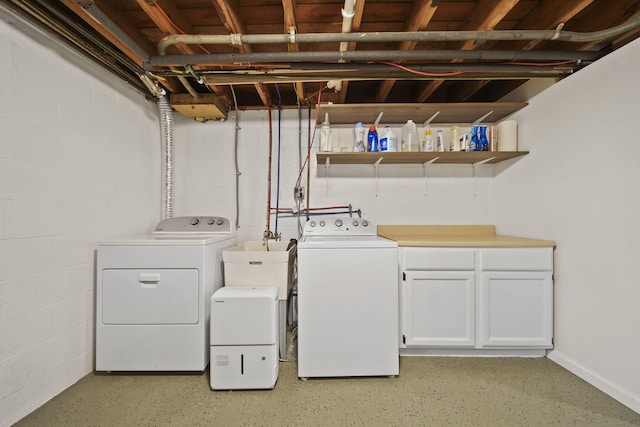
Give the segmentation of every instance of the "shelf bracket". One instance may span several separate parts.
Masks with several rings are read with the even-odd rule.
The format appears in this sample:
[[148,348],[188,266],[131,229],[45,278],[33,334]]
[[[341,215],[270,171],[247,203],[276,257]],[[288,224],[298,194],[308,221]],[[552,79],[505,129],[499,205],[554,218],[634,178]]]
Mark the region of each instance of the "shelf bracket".
[[477,125],[480,123],[495,111],[493,110],[487,113],[472,123],[472,125]]
[[428,184],[427,186],[428,180],[428,167],[440,158],[436,157],[426,162],[422,165],[424,170],[425,186],[425,191],[424,195],[425,197],[427,196],[427,192]]
[[381,157],[373,164],[375,172],[375,194],[377,198],[378,196],[378,168],[383,159],[383,157]]
[[325,169],[326,189],[326,196],[330,195],[329,194],[329,178],[330,162],[330,158],[328,155],[325,161]]
[[428,119],[423,123],[423,127],[428,127],[433,120],[437,117],[440,112],[441,111],[438,111],[435,113]]
[[472,168],[474,183],[474,197],[478,196],[477,195],[477,168],[482,165],[495,159],[495,156],[488,158],[472,164]]

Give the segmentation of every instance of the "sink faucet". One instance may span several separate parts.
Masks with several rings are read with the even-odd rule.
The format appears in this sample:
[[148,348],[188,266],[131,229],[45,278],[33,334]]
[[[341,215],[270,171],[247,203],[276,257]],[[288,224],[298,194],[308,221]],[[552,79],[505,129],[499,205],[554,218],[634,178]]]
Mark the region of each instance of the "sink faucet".
[[277,241],[281,239],[281,233],[274,233],[273,231],[269,230],[265,230],[263,234],[263,243],[266,247],[267,251],[269,251],[269,247],[268,244],[269,240],[273,240]]

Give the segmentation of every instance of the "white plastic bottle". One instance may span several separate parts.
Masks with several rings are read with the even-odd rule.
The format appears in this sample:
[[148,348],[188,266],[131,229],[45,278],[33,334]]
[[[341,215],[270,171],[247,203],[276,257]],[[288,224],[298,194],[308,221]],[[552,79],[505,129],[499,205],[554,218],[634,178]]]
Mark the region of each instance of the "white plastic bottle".
[[437,132],[436,141],[437,151],[439,152],[443,152],[445,151],[443,134],[442,130],[438,130]]
[[390,127],[386,126],[389,128],[388,131],[388,151],[395,152],[399,151],[398,150],[398,139],[396,135],[393,132]]
[[366,150],[365,142],[366,136],[366,131],[364,127],[362,122],[357,122],[354,128],[354,143],[353,152],[365,152]]
[[459,127],[458,126],[454,126],[452,127],[451,128],[451,136],[450,151],[458,152],[461,151],[460,138],[459,140],[458,131]]
[[402,132],[401,151],[420,151],[420,144],[418,138],[416,126],[413,120],[409,120],[402,126]]
[[388,125],[384,128],[384,132],[380,140],[380,151],[388,151],[390,152],[397,151],[397,138]]
[[329,152],[333,151],[333,138],[331,129],[329,121],[328,113],[325,114],[325,119],[321,126],[320,133],[320,144],[319,151],[324,152]]
[[429,126],[428,125],[425,131],[425,139],[423,143],[422,151],[431,152],[435,151],[434,150],[434,144],[433,135],[431,130]]

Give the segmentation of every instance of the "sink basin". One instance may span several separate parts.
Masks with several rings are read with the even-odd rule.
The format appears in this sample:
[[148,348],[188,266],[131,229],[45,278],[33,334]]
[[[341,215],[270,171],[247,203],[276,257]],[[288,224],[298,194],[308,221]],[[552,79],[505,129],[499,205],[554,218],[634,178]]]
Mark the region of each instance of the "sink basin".
[[286,300],[295,280],[296,245],[287,250],[288,242],[269,242],[267,247],[262,241],[246,241],[223,252],[225,286],[242,286],[261,287],[272,286],[278,288],[278,299]]

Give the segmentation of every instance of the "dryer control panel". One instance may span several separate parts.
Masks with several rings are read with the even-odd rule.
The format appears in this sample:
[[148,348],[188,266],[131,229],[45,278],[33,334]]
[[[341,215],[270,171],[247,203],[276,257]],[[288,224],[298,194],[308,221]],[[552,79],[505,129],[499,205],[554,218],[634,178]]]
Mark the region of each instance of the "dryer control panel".
[[325,217],[319,217],[310,219],[305,225],[303,235],[308,236],[314,235],[319,236],[334,236],[338,235],[351,236],[373,236],[377,235],[377,227],[367,219],[348,217],[343,217],[327,216]]
[[153,232],[154,237],[173,237],[183,235],[197,235],[202,236],[227,234],[231,234],[231,224],[229,219],[223,217],[205,216],[183,216],[167,218],[159,222]]

